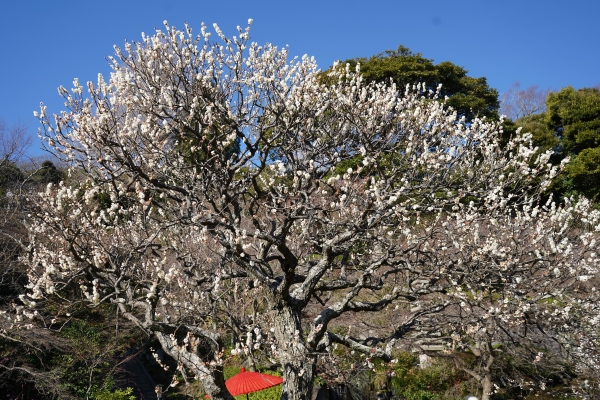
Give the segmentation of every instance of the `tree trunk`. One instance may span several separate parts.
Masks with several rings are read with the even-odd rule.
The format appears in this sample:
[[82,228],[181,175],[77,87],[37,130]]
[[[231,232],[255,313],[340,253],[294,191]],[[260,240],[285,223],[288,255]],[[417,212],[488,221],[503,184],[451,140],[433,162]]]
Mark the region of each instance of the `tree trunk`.
[[312,395],[314,372],[314,362],[309,358],[299,359],[289,360],[283,364],[283,374],[284,380],[281,399],[284,400],[311,400]]
[[[482,389],[483,391],[482,396],[482,400],[489,400],[492,393],[492,379],[491,368],[494,362],[493,346],[492,341],[492,337],[488,334],[486,334],[485,339],[481,342],[480,347],[482,351],[482,355],[485,362],[483,370],[483,377],[481,381]],[[496,327],[493,319],[490,319],[488,323],[487,332],[495,332]],[[487,360],[484,359],[487,357]]]
[[490,373],[486,373],[483,378],[481,382],[483,392],[482,395],[481,400],[489,400],[492,393],[492,381]]
[[316,357],[310,353],[305,344],[301,329],[300,318],[300,312],[286,307],[275,311],[276,315],[273,319],[274,323],[274,334],[278,344],[278,357],[282,365],[284,382],[283,383],[281,400],[311,400],[312,394],[314,373],[315,371]]
[[182,362],[186,368],[191,369],[196,374],[204,389],[211,399],[222,400],[235,400],[228,391],[225,385],[225,381],[223,373],[223,367],[219,365],[209,368],[201,358],[196,354],[187,350],[184,346],[179,346],[171,336],[157,331],[155,334],[159,341],[163,350],[178,362]]

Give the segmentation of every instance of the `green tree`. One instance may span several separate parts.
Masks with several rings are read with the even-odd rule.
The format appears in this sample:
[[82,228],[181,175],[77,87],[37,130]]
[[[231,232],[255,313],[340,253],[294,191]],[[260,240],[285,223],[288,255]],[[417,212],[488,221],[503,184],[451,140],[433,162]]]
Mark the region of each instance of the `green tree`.
[[571,87],[567,87],[556,93],[550,93],[547,99],[547,103],[548,111],[546,115],[546,120],[549,126],[554,129],[556,133],[561,139],[562,146],[567,154],[576,155],[585,149],[592,148],[600,146],[600,90],[596,88],[585,88],[577,90]]
[[533,145],[539,148],[538,153],[553,149],[555,153],[550,160],[553,164],[558,164],[569,156],[570,161],[561,174],[556,177],[549,190],[559,197],[583,195],[597,202],[600,197],[600,88],[585,88],[577,90],[571,87],[566,87],[559,91],[549,93],[545,102],[546,111],[538,114],[530,113],[514,121],[506,119],[503,124],[503,142],[517,134],[517,128],[521,127],[521,133],[531,133]]
[[45,160],[47,161],[42,162],[41,167],[36,171],[34,173],[32,177],[35,182],[44,183],[52,183],[56,184],[63,179],[63,174],[51,161]]
[[[560,139],[548,125],[546,122],[546,113],[541,113],[539,114],[531,114],[518,119],[514,125],[522,128],[520,132],[527,133],[531,133],[534,146],[538,147],[540,153],[549,150],[559,151]],[[560,154],[557,153],[555,159],[556,163],[561,160]]]
[[559,153],[557,159],[562,159],[569,156],[572,160],[563,172],[554,184],[562,195],[575,195],[582,194],[597,201],[600,199],[600,90],[596,88],[585,88],[576,90],[570,86],[557,92],[549,94],[547,100],[547,111],[545,115],[545,121],[548,127],[560,141],[557,149]]
[[5,187],[14,184],[22,182],[24,179],[24,175],[22,171],[13,163],[6,160],[0,161],[0,187]]
[[379,82],[393,80],[400,88],[419,83],[426,83],[426,89],[435,91],[440,84],[442,85],[441,92],[441,98],[448,97],[447,105],[451,106],[457,110],[459,115],[471,119],[476,116],[497,119],[499,103],[497,90],[489,87],[485,77],[475,78],[467,75],[467,70],[448,61],[435,64],[432,59],[424,58],[421,53],[415,53],[401,44],[397,50],[389,50],[368,58],[355,58],[344,61],[343,65],[347,63],[354,67],[359,63],[362,76],[369,82]]

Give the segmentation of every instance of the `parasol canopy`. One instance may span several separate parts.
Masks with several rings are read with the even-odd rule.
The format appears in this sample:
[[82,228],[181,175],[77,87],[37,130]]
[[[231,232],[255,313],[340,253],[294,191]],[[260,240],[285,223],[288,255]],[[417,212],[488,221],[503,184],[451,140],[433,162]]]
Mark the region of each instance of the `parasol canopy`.
[[246,371],[244,367],[241,367],[240,373],[225,381],[225,385],[232,396],[234,396],[256,392],[262,390],[281,384],[283,380],[281,377],[255,372]]

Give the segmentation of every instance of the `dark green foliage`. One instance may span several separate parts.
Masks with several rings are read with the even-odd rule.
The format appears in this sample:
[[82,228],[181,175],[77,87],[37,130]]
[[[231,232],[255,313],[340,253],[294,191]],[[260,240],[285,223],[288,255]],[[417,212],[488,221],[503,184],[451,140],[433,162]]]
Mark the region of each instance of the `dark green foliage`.
[[405,86],[425,82],[428,90],[436,91],[438,84],[442,84],[441,98],[448,97],[447,104],[458,111],[459,116],[464,116],[469,120],[476,116],[497,119],[499,103],[497,90],[489,87],[485,77],[477,78],[467,76],[467,70],[448,61],[435,64],[432,59],[425,58],[419,53],[415,53],[401,44],[397,50],[389,50],[369,58],[356,58],[344,61],[343,64],[349,63],[353,69],[359,62],[362,76],[369,82],[387,82],[392,78],[401,92]]
[[532,133],[532,144],[539,148],[539,153],[552,149],[554,153],[550,160],[555,166],[569,156],[570,162],[561,174],[555,178],[548,192],[552,192],[556,198],[562,198],[583,195],[596,202],[600,199],[600,90],[596,88],[587,88],[576,90],[570,86],[557,92],[550,93],[546,100],[547,112],[529,115],[515,121],[507,120],[503,123],[503,141],[516,134],[518,127],[522,127],[521,133]]
[[522,133],[532,133],[532,141],[534,145],[539,148],[539,152],[543,152],[550,150],[559,151],[559,146],[560,142],[559,139],[546,123],[546,116],[544,112],[540,114],[534,114],[521,118],[517,121],[516,125],[522,127]]
[[96,328],[85,321],[81,320],[75,320],[65,327],[62,331],[62,336],[71,340],[73,344],[73,348],[75,352],[75,356],[83,356],[97,352],[97,347],[99,346],[101,339],[101,332]]
[[[4,359],[4,365],[17,367],[10,373],[0,368],[0,391],[30,398],[75,399],[87,398],[102,400],[133,400],[129,390],[117,388],[114,378],[119,369],[119,356],[127,347],[139,345],[138,331],[130,331],[126,324],[121,324],[119,335],[115,338],[115,330],[107,322],[106,317],[115,311],[109,308],[92,310],[82,308],[81,313],[75,308],[69,308],[72,314],[69,320],[61,318],[49,329],[34,328],[18,341],[0,339],[0,360]],[[43,313],[55,315],[66,310],[59,304],[47,306]],[[56,330],[62,326],[60,333]]]
[[129,387],[125,389],[115,389],[111,387],[106,387],[101,390],[91,395],[94,400],[136,400],[136,398],[133,394],[133,388]]
[[449,361],[442,359],[434,359],[428,367],[419,369],[417,357],[413,354],[409,353],[401,353],[398,357],[398,362],[394,369],[394,375],[390,380],[390,386],[398,397],[408,400],[430,400],[451,398],[455,396],[463,397],[463,383],[468,380],[466,376],[455,368]]
[[111,207],[112,203],[112,201],[110,197],[110,194],[106,192],[101,192],[97,194],[96,194],[95,198],[98,202],[99,206],[102,210],[105,210]]
[[553,186],[562,194],[569,196],[582,194],[596,202],[600,201],[600,147],[585,149],[575,156],[572,156],[571,161],[566,167],[563,173],[557,177]]
[[557,163],[566,157],[570,157],[570,163],[553,183],[552,190],[562,196],[572,196],[583,195],[597,202],[600,198],[600,91],[596,88],[587,88],[576,90],[570,86],[558,92],[548,94],[547,103],[547,112],[537,117],[539,121],[543,117],[547,127],[545,132],[540,122],[536,132],[538,133],[537,139],[540,143],[544,143],[543,138],[550,138],[550,131],[553,135],[558,144],[555,148],[556,154],[553,161]]
[[22,182],[25,178],[25,176],[21,170],[13,163],[9,161],[5,160],[0,163],[0,187],[4,188],[5,187]]
[[55,165],[50,161],[43,161],[41,166],[38,170],[34,172],[32,178],[34,182],[48,184],[46,183],[51,183],[56,184],[64,179],[63,172],[57,169]]
[[88,396],[92,392],[99,390],[102,386],[98,379],[93,379],[95,374],[100,375],[103,369],[109,368],[108,360],[105,359],[103,354],[105,350],[102,345],[103,338],[100,330],[83,320],[75,320],[68,324],[62,331],[62,336],[70,341],[71,345],[71,352],[61,355],[58,362],[63,366],[62,379],[66,388],[75,395],[84,398]]
[[546,120],[548,124],[556,133],[561,139],[562,146],[567,154],[577,154],[586,149],[600,146],[600,90],[593,88],[587,88],[576,90],[571,87],[567,87],[558,92],[549,94],[547,100],[547,107]]

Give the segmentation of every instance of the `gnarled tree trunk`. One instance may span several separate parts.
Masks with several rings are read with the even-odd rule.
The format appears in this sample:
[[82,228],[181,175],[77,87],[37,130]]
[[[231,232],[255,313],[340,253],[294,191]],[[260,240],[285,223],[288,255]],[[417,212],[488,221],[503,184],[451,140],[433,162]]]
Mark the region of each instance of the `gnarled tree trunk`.
[[485,374],[484,374],[480,383],[482,387],[482,393],[481,400],[489,400],[490,396],[492,392],[492,383],[491,374],[487,370]]
[[234,400],[233,396],[229,393],[225,385],[225,381],[223,373],[223,367],[219,365],[209,368],[201,358],[193,352],[191,352],[184,346],[179,346],[171,336],[161,332],[156,332],[155,334],[159,341],[164,351],[178,362],[182,362],[187,369],[191,369],[198,377],[204,389],[211,399],[222,400]]
[[300,321],[300,312],[289,307],[284,307],[275,311],[273,321],[274,335],[279,344],[278,354],[277,354],[282,366],[284,379],[281,400],[310,400],[312,396],[313,382],[315,371],[316,357],[309,350],[306,346],[302,333]]

